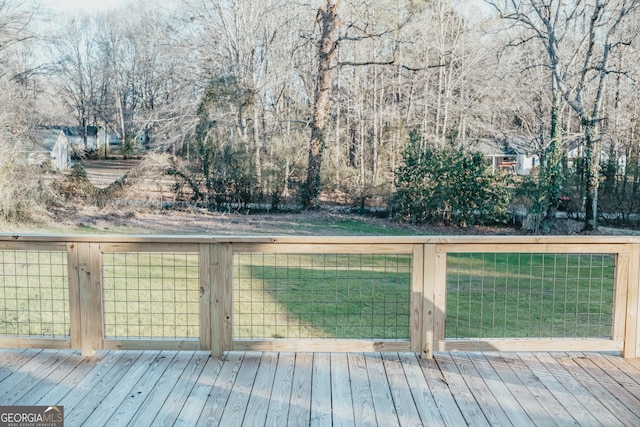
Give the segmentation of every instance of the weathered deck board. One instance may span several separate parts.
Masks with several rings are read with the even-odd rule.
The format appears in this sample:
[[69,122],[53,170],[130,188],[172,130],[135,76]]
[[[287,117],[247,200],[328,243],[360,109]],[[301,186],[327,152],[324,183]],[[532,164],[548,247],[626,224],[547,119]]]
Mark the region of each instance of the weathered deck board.
[[201,375],[196,382],[183,407],[179,414],[174,426],[191,426],[196,425],[202,411],[206,404],[210,392],[224,363],[224,359],[219,359],[209,358],[202,371]]
[[184,353],[175,353],[169,364],[151,390],[146,393],[146,397],[132,419],[130,420],[129,425],[144,425],[147,423],[151,424],[157,413],[160,411],[173,387],[194,356],[193,352]]
[[115,427],[125,425],[138,413],[140,408],[151,391],[155,386],[177,353],[176,351],[163,351],[153,359],[144,374],[128,392],[126,397],[121,403],[109,420],[108,426]]
[[472,394],[476,399],[480,409],[490,425],[507,425],[511,424],[506,414],[500,405],[498,401],[484,381],[469,358],[460,357],[456,357],[454,362],[461,373],[463,378]]
[[83,358],[78,351],[7,350],[0,350],[0,405],[61,405],[65,407],[65,426],[100,425],[120,426],[175,425],[251,426],[255,425],[298,426],[376,425],[380,426],[435,425],[640,425],[640,363],[609,354],[559,353],[437,353],[434,360],[421,360],[413,353],[370,353],[362,354],[230,352],[222,359],[212,359],[206,351],[100,351],[92,358]]
[[421,359],[420,363],[424,377],[430,390],[434,397],[434,400],[439,410],[445,425],[453,427],[467,424],[444,378],[442,373],[439,368],[436,359]]
[[243,353],[232,353],[226,357],[224,365],[219,373],[207,400],[205,404],[204,409],[197,424],[205,426],[216,425],[221,418],[242,363],[243,357]]
[[352,398],[353,406],[354,419],[358,420],[358,426],[376,426],[376,419],[372,393],[367,371],[365,357],[361,354],[348,354],[349,370],[349,374],[351,381]]
[[332,425],[337,427],[346,426],[354,426],[354,417],[348,363],[348,359],[347,354],[341,353],[331,353],[331,385],[332,407]]
[[319,426],[330,425],[332,417],[331,384],[331,367],[330,354],[326,353],[319,353],[314,355],[312,371],[312,383],[311,414],[310,425],[314,427]]
[[243,422],[243,426],[250,427],[260,425],[264,425],[266,418],[268,409],[276,371],[278,357],[278,353],[265,353],[261,355],[260,366],[255,379]]
[[577,405],[583,405],[583,411],[578,410],[574,413],[574,417],[584,417],[585,411],[598,420],[599,424],[606,426],[617,426],[622,424],[608,409],[604,404],[593,396],[589,391],[586,385],[577,378],[572,375],[570,371],[566,369],[553,357],[547,353],[536,353],[535,356],[556,379],[568,390],[570,394],[568,398],[573,400]]
[[287,425],[304,425],[309,424],[310,416],[311,389],[312,379],[312,370],[308,368],[312,366],[313,355],[308,353],[301,353],[296,355],[296,359],[288,419]]
[[242,364],[230,394],[222,416],[220,420],[220,425],[241,425],[251,394],[252,387],[255,382],[256,375],[259,367],[260,357],[258,354],[248,354],[243,359]]
[[[640,413],[640,406],[637,406],[635,413],[631,411],[620,401],[616,395],[611,393],[602,383],[607,382],[606,376],[597,372],[599,368],[591,366],[586,371],[577,361],[583,356],[579,355],[572,356],[561,353],[559,354],[552,354],[560,363],[567,370],[579,381],[583,384],[588,391],[598,400],[604,402],[608,402],[604,406],[624,425],[640,425],[640,418],[635,414]],[[592,376],[597,374],[597,377]]]
[[[45,377],[41,376],[38,383],[18,400],[14,404],[18,406],[25,406],[37,404],[43,399],[46,399],[47,394],[60,385],[65,383],[66,378],[76,371],[82,372],[89,361],[77,353],[65,351],[62,361],[51,374]],[[95,361],[101,359],[97,357]]]
[[456,399],[456,402],[460,409],[468,425],[481,426],[490,426],[489,421],[484,415],[480,407],[476,402],[473,391],[467,385],[464,378],[468,373],[459,369],[454,360],[449,354],[444,354],[438,358],[437,362],[452,393]]
[[280,427],[287,424],[288,413],[295,365],[295,353],[281,353],[277,365],[276,374],[274,378],[274,383],[268,408],[265,426],[273,426]]
[[536,376],[553,396],[553,398],[559,402],[575,420],[574,424],[581,425],[598,425],[599,423],[591,414],[571,393],[567,388],[565,383],[555,376],[547,366],[539,361],[533,353],[518,353],[525,364],[534,372]]
[[383,362],[379,354],[373,353],[367,353],[366,357],[367,369],[370,384],[374,407],[376,412],[376,418],[378,425],[392,427],[399,426],[399,423],[390,388]]

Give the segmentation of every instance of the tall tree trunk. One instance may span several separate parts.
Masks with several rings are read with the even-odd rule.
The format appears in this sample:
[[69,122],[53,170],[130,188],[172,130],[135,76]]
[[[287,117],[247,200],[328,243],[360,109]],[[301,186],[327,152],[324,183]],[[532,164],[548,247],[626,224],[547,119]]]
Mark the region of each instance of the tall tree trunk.
[[585,168],[585,185],[586,189],[585,210],[585,218],[584,231],[596,231],[598,226],[597,222],[598,198],[598,192],[600,176],[600,163],[601,141],[599,133],[600,127],[595,120],[590,120],[585,124],[585,159],[586,163]]
[[[378,108],[379,110],[378,95],[378,81],[377,83],[378,75],[377,70],[374,66],[373,85],[373,105],[372,118],[373,122],[372,137],[372,180],[374,185],[376,184],[378,172],[378,150],[379,140],[378,142],[379,130],[378,121],[379,115]],[[374,57],[375,55],[375,49],[374,51]]]
[[562,178],[563,174],[562,167],[562,127],[560,105],[560,95],[552,78],[552,95],[551,116],[550,141],[545,154],[544,159],[542,179],[542,186],[543,202],[545,205],[546,221],[552,225],[555,223],[556,216],[562,185]]
[[309,145],[308,167],[307,171],[306,190],[303,196],[303,204],[305,208],[317,208],[321,182],[321,172],[322,156],[325,146],[324,132],[327,112],[329,107],[330,93],[333,77],[332,63],[338,46],[338,28],[337,3],[327,0],[326,5],[319,8],[317,18],[321,28],[321,34],[318,43],[318,68],[317,72],[313,114],[310,126],[311,134]]

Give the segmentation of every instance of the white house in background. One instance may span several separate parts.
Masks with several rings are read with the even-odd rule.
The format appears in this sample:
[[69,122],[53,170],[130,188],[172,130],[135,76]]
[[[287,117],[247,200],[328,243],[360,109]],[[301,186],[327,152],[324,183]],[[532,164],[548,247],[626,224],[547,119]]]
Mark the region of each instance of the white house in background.
[[492,171],[502,170],[519,175],[530,175],[533,170],[540,165],[539,157],[534,153],[530,143],[526,139],[519,137],[510,137],[502,140],[485,138],[478,140],[473,143],[471,148],[480,152],[491,161]]
[[49,158],[54,169],[61,170],[66,170],[72,166],[71,157],[71,153],[72,149],[70,145],[67,137],[62,130],[56,131],[38,132],[40,140],[36,150],[29,153],[28,160],[29,164],[36,165],[43,165]]
[[[49,139],[56,138],[61,130],[67,138],[69,144],[73,150],[84,150],[85,146],[82,127],[76,126],[49,126],[38,128],[36,132],[38,139]],[[99,136],[99,128],[95,126],[86,126],[86,135],[87,143],[86,148],[89,150],[96,150],[100,148],[103,143]]]
[[[75,126],[62,127],[63,131],[67,137],[70,145],[75,149],[80,150],[84,149],[85,145],[82,128]],[[86,126],[86,137],[87,141],[86,148],[89,150],[96,150],[100,148],[98,133],[98,128],[94,126]]]
[[[567,153],[567,158],[569,166],[572,166],[576,160],[584,157],[585,149],[582,138],[569,142],[569,147]],[[625,152],[620,153],[613,150],[617,158],[617,171],[618,175],[624,175],[626,172],[627,161]],[[600,163],[605,164],[609,162],[611,151],[611,144],[607,142],[603,142],[600,154]]]

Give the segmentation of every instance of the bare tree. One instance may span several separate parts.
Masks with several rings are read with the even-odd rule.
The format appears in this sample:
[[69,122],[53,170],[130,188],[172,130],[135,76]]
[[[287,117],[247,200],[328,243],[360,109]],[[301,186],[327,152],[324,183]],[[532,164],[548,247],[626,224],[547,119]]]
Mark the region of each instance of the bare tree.
[[98,55],[98,48],[95,35],[96,27],[96,22],[94,18],[88,15],[71,19],[64,32],[54,40],[52,52],[54,56],[53,61],[60,88],[60,93],[65,103],[73,114],[82,131],[85,151],[87,147],[87,126],[96,124],[97,101],[99,86],[100,65]]
[[[600,174],[601,131],[603,94],[607,77],[616,70],[611,69],[610,56],[613,51],[630,44],[630,39],[619,31],[624,22],[636,18],[640,2],[633,0],[617,0],[613,1],[595,0],[577,2],[558,0],[554,1],[530,0],[515,2],[508,0],[487,0],[498,12],[501,18],[512,21],[526,32],[514,39],[514,44],[524,44],[534,40],[540,42],[546,51],[546,60],[542,65],[549,69],[552,106],[551,159],[551,176],[557,176],[557,152],[559,97],[566,101],[578,117],[582,126],[586,151],[586,211],[584,230],[597,230],[597,205]],[[555,193],[548,203],[555,204]]]

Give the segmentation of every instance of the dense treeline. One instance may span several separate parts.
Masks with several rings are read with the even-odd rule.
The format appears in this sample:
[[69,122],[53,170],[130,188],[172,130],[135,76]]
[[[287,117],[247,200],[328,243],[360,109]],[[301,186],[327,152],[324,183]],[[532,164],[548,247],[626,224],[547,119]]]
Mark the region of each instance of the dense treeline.
[[[34,140],[36,127],[68,124],[106,127],[122,141],[125,156],[146,150],[162,151],[183,159],[185,166],[174,176],[190,189],[189,197],[210,207],[259,204],[313,207],[332,199],[362,205],[373,199],[391,201],[396,212],[402,211],[402,198],[418,188],[406,187],[407,159],[418,162],[412,173],[430,173],[425,159],[435,159],[453,169],[451,177],[473,176],[475,188],[499,185],[483,171],[474,176],[478,158],[469,151],[477,140],[517,137],[526,140],[541,162],[533,178],[510,180],[505,195],[525,194],[528,208],[546,215],[551,222],[561,201],[586,214],[585,229],[595,229],[600,212],[628,217],[640,210],[638,60],[639,0],[482,0],[400,0],[287,2],[283,0],[219,0],[131,1],[127,6],[104,13],[57,16],[27,0],[0,0],[0,77],[4,150],[15,149],[18,140]],[[486,195],[484,203],[447,200],[448,207],[425,200],[426,213],[412,221],[450,221],[463,224],[491,219],[486,201],[503,211],[504,194]],[[478,218],[458,217],[463,211],[478,214]],[[97,154],[108,157],[116,154],[112,149]]]

